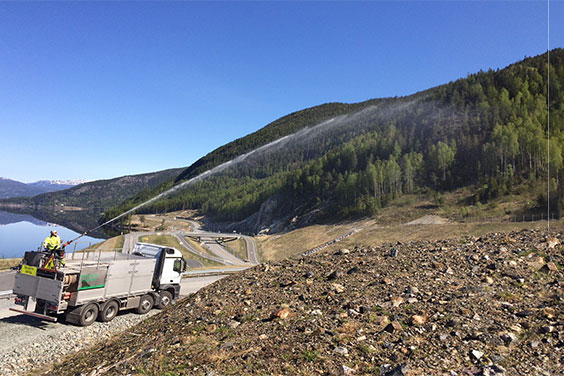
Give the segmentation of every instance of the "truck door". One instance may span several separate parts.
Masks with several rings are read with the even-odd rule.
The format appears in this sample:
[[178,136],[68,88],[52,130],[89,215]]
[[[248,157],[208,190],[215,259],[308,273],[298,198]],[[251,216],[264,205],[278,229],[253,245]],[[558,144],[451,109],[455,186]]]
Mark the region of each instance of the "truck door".
[[178,284],[181,282],[182,274],[182,258],[174,255],[174,250],[170,249],[166,249],[164,253],[165,260],[164,261],[160,281],[161,285],[168,284]]

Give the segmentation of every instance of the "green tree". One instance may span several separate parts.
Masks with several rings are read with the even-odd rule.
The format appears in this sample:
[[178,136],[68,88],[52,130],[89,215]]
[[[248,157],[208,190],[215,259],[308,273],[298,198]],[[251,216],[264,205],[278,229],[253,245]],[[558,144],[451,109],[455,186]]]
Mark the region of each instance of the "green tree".
[[448,170],[454,161],[456,153],[456,145],[454,142],[450,145],[440,140],[436,145],[432,145],[429,150],[429,156],[431,164],[433,170],[440,172],[442,176],[443,183],[446,179],[447,170]]

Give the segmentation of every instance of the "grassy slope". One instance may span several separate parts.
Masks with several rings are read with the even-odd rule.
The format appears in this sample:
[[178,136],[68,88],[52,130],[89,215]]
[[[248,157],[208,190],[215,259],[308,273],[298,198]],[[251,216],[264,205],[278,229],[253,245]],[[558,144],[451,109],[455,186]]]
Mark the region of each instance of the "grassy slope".
[[[472,191],[466,188],[441,195],[441,203],[437,204],[437,198],[415,195],[406,196],[394,201],[377,216],[327,225],[315,225],[302,228],[287,233],[268,236],[260,236],[256,238],[258,248],[262,260],[280,260],[297,255],[331,241],[356,229],[363,230],[332,246],[334,248],[345,247],[355,244],[381,244],[387,242],[392,242],[413,240],[453,238],[465,235],[479,236],[494,231],[506,231],[535,228],[541,229],[547,227],[546,221],[524,222],[509,222],[517,216],[519,220],[523,214],[522,208],[533,208],[525,214],[530,219],[533,212],[535,201],[533,195],[523,186],[522,193],[502,197],[487,205],[479,205],[469,206],[465,204],[465,198],[471,195]],[[191,231],[191,226],[187,221],[175,220],[176,216],[190,217],[197,214],[192,212],[175,212],[162,215],[144,215],[144,226],[137,215],[133,216],[131,226],[135,231],[153,230],[164,222],[164,227],[169,230],[173,229]],[[439,225],[428,225],[406,226],[404,224],[426,215],[436,215],[448,220],[449,224]],[[244,253],[245,246],[227,242],[230,251]],[[208,250],[187,238],[195,248],[208,255]],[[467,217],[461,218],[461,207],[469,213]],[[177,243],[166,244],[177,248]],[[564,222],[551,222],[557,226]]]
[[202,253],[211,256],[215,256],[209,250],[209,249],[203,246],[199,243],[196,241],[195,241],[188,237],[185,237],[185,240],[195,249]]
[[113,251],[118,250],[116,251],[121,252],[123,248],[124,241],[124,237],[125,236],[121,235],[119,236],[113,237],[102,242],[93,245],[90,249],[100,250],[105,251]]
[[[547,220],[513,222],[516,216],[520,221],[525,214],[530,219],[535,210],[523,212],[521,208],[534,206],[533,198],[528,192],[518,195],[505,196],[487,205],[465,206],[463,201],[471,192],[467,189],[462,189],[441,196],[442,204],[438,205],[434,200],[421,196],[407,196],[397,200],[375,217],[329,225],[315,225],[302,228],[283,234],[268,236],[262,236],[258,238],[265,260],[279,260],[298,255],[357,229],[361,230],[329,248],[338,248],[361,244],[379,245],[383,243],[414,240],[431,240],[450,239],[466,235],[479,236],[492,232],[528,229],[547,229]],[[406,226],[405,224],[426,215],[436,215],[446,219],[450,222],[442,225],[416,225]],[[463,207],[469,211],[469,216],[462,218],[460,212]],[[564,220],[551,221],[551,226],[562,226]],[[540,214],[535,215],[539,220]]]
[[182,212],[175,212],[161,215],[150,214],[140,215],[133,215],[131,219],[130,226],[136,231],[155,231],[156,228],[160,228],[159,231],[179,231],[177,230],[191,231],[191,225],[185,221],[174,219],[178,215],[187,216],[187,214]]
[[[523,212],[522,208],[533,208],[525,214],[530,220],[532,212],[536,212],[534,196],[524,187],[519,190],[523,193],[502,197],[487,205],[479,205],[469,206],[465,204],[465,198],[471,195],[472,191],[466,188],[441,195],[441,203],[437,204],[437,198],[415,195],[405,196],[393,202],[377,216],[327,225],[314,225],[298,229],[287,233],[268,236],[257,236],[256,241],[262,260],[280,260],[297,255],[331,241],[356,229],[362,229],[357,233],[332,246],[332,248],[346,247],[355,244],[379,244],[390,242],[427,239],[432,240],[457,237],[467,235],[479,236],[494,231],[506,231],[535,228],[542,229],[547,227],[547,221],[509,222],[517,217],[520,221]],[[131,226],[134,231],[153,230],[164,223],[165,230],[182,230],[191,231],[191,225],[186,221],[173,219],[177,216],[190,217],[196,215],[195,211],[172,212],[164,215],[144,215],[143,225],[138,214],[132,217]],[[446,219],[450,222],[443,225],[427,225],[405,226],[404,224],[426,215],[436,215]],[[174,237],[161,237],[157,239],[150,238],[150,242],[161,241],[165,244],[183,250]],[[227,243],[228,248],[237,255],[246,256],[244,244]],[[104,243],[103,248],[120,248],[123,244],[123,239],[119,240],[112,238]],[[206,254],[210,254],[207,249],[187,238],[195,248]],[[202,260],[188,252],[189,257],[201,261],[209,267],[215,264]],[[467,217],[461,218],[461,207],[469,213]],[[551,222],[557,226],[564,221]]]
[[[434,127],[432,122],[422,122],[413,131],[400,133],[403,139],[410,139],[417,138],[422,144],[433,143],[440,139],[447,141],[453,135],[459,137],[459,133],[450,133],[450,130],[455,129],[459,125],[471,127],[462,133],[463,139],[476,137],[476,141],[466,141],[459,143],[465,146],[459,149],[468,152],[479,149],[480,142],[485,141],[482,137],[491,132],[494,125],[493,119],[486,124],[482,124],[478,127],[476,122],[463,122],[456,113],[461,110],[473,112],[476,98],[473,92],[467,86],[478,82],[479,84],[476,90],[487,87],[492,89],[494,93],[499,90],[508,88],[513,90],[513,84],[518,85],[519,80],[525,79],[537,83],[526,72],[540,70],[545,61],[542,55],[510,65],[499,72],[486,73],[482,72],[457,81],[426,90],[408,97],[373,100],[356,104],[331,103],[296,112],[276,120],[258,131],[227,144],[209,153],[184,171],[174,181],[170,180],[166,185],[151,191],[144,191],[135,200],[139,202],[170,186],[176,182],[184,180],[228,160],[285,135],[290,134],[306,126],[310,126],[337,115],[356,111],[371,104],[380,103],[384,106],[401,103],[425,96],[434,98],[446,103],[452,102],[452,108],[444,113],[431,110],[426,107],[435,108],[438,106],[423,106],[419,108],[424,115],[441,117],[449,114],[450,110],[454,111],[452,115],[453,119],[447,123]],[[231,205],[222,205],[224,210],[222,215],[239,207],[256,207],[272,192],[266,190],[263,197],[253,186],[252,190],[261,198],[250,200],[242,200]],[[190,200],[186,199],[175,201],[171,199],[169,203],[164,203],[160,209],[165,210],[172,208],[178,208],[185,204],[206,207],[210,216],[213,212],[208,204],[190,196]],[[415,147],[414,143],[402,141],[399,146],[406,149],[425,152],[427,148]],[[467,171],[468,176],[461,175],[456,178],[468,185],[474,177],[474,171]],[[497,108],[501,99],[492,93],[488,107]],[[234,219],[240,219],[250,213],[241,211],[240,214],[224,217]],[[130,201],[128,205],[115,209],[114,215],[134,204]],[[432,179],[430,175],[422,186],[439,186],[436,184],[430,184]],[[562,56],[562,50],[555,50],[551,56]],[[520,116],[516,108],[511,108],[516,117]],[[218,210],[215,214],[217,218],[223,211],[216,208],[211,208]],[[231,194],[231,198],[224,200],[229,203],[234,197],[238,194]],[[461,96],[461,100],[454,100],[454,94]],[[535,95],[540,95],[538,90],[530,92]],[[502,116],[502,122],[507,121],[506,116]],[[245,192],[240,194],[245,197],[250,196]],[[491,117],[495,119],[494,114],[501,116],[494,111]],[[494,83],[488,87],[490,82],[484,79],[486,78]],[[556,70],[560,73],[560,67],[556,65]],[[561,64],[557,58],[554,64]],[[518,78],[513,80],[514,74]],[[326,201],[331,200],[325,197]],[[555,106],[556,111],[559,106]]]

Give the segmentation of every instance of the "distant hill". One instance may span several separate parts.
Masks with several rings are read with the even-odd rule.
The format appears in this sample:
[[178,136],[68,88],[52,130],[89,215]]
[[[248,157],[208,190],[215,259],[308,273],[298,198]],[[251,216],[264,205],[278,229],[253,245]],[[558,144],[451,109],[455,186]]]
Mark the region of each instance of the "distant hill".
[[[464,78],[406,97],[377,99],[355,104],[330,103],[296,112],[277,120],[258,131],[215,150],[193,164],[175,178],[154,189],[143,191],[126,203],[106,212],[105,217],[110,218],[177,184],[188,180],[236,157],[235,161],[209,177],[143,208],[139,212],[159,212],[189,208],[200,209],[218,228],[255,232],[266,226],[281,230],[318,220],[334,220],[375,214],[392,200],[405,194],[448,191],[471,185],[473,194],[460,200],[460,206],[484,203],[513,192],[514,187],[524,184],[539,205],[547,205],[546,175],[550,164],[550,210],[560,216],[564,209],[564,185],[558,183],[564,178],[564,49],[556,49],[550,52],[550,68],[545,54],[526,59],[499,70],[481,71]],[[550,154],[547,139],[547,103],[550,97]],[[550,96],[546,92],[550,75]],[[267,147],[274,140],[281,141]]]
[[[77,185],[61,191],[40,194],[32,197],[15,198],[0,200],[0,206],[13,205],[21,205],[31,207],[41,206],[50,207],[57,205],[73,206],[83,208],[103,210],[116,205],[133,196],[143,189],[152,188],[161,184],[166,181],[173,179],[185,169],[177,168],[151,173],[126,176],[105,180],[100,180]],[[36,187],[40,187],[46,183],[38,182]]]
[[9,179],[0,177],[0,198],[23,197],[29,197],[44,193],[57,191],[66,189],[85,182],[86,181],[62,181],[58,180],[52,181],[44,180],[31,183],[24,183]]

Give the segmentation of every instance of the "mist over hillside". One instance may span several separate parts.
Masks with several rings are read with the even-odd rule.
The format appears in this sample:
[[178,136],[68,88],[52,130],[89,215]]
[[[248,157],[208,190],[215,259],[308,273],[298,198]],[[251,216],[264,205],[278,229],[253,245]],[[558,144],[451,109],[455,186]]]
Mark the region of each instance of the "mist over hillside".
[[[377,99],[355,104],[330,103],[297,112],[284,117],[256,132],[217,149],[199,160],[176,177],[153,190],[145,190],[123,205],[106,212],[105,219],[114,216],[177,184],[287,135],[274,146],[246,156],[241,163],[235,163],[183,189],[142,208],[141,212],[161,212],[189,208],[201,210],[209,222],[222,227],[254,232],[266,226],[281,229],[326,218],[339,219],[375,214],[392,200],[406,194],[449,191],[460,187],[474,186],[474,194],[466,198],[465,205],[483,203],[512,192],[515,186],[527,183],[540,202],[547,201],[546,189],[539,190],[545,182],[550,165],[550,209],[559,216],[564,205],[562,187],[558,184],[563,174],[564,118],[564,50],[556,49],[550,52],[551,64],[548,68],[546,54],[526,59],[500,70],[481,71],[459,80],[406,97]],[[550,96],[550,155],[548,155],[547,103]],[[550,69],[550,95],[546,92]]]

